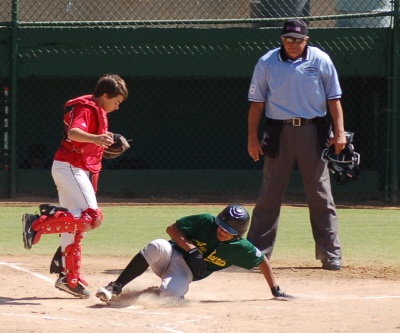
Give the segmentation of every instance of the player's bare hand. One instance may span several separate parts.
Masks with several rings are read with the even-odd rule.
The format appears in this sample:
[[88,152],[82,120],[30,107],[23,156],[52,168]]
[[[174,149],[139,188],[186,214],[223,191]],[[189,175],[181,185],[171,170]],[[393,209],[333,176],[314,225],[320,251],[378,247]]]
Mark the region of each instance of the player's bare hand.
[[107,134],[101,134],[103,135],[98,135],[96,138],[96,142],[95,142],[98,146],[103,147],[107,147],[114,143],[113,139]]

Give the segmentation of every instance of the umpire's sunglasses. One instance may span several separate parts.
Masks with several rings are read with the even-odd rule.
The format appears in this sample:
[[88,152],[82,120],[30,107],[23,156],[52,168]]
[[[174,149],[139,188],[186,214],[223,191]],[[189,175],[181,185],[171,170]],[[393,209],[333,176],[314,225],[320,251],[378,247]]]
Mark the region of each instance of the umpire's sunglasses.
[[283,37],[284,40],[288,43],[294,43],[299,44],[307,40],[305,39],[307,38],[299,38],[287,37]]

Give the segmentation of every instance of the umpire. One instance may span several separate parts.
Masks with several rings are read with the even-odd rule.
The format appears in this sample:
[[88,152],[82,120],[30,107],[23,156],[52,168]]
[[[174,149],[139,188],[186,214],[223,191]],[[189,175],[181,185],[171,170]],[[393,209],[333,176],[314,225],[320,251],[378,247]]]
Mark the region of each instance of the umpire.
[[[329,172],[321,157],[322,150],[327,146],[334,145],[336,154],[343,150],[346,142],[344,126],[343,112],[340,100],[342,93],[336,70],[329,56],[318,48],[307,45],[309,40],[307,23],[298,19],[291,19],[284,23],[281,35],[281,47],[271,50],[261,57],[255,67],[247,99],[251,102],[248,117],[248,153],[255,162],[264,154],[263,178],[262,188],[254,209],[247,239],[270,258],[276,238],[282,200],[293,169],[296,163],[301,174],[309,207],[311,225],[316,248],[316,258],[322,261],[322,269],[339,271],[342,267],[337,214],[331,190]],[[258,131],[263,112],[266,117],[266,129],[261,143],[258,137]],[[327,105],[331,115],[334,130],[332,137],[330,123],[327,118]]]

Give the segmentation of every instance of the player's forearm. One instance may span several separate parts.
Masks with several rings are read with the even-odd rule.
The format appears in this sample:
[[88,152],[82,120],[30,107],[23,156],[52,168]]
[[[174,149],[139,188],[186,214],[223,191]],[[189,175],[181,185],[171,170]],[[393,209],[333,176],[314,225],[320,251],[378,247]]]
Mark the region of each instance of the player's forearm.
[[83,130],[76,128],[74,128],[68,131],[68,138],[71,140],[78,142],[94,143],[98,135],[85,132]]
[[190,251],[190,250],[195,248],[196,246],[179,230],[176,223],[173,224],[167,227],[166,231],[167,233],[176,244],[182,249],[186,251]]
[[265,278],[270,288],[272,288],[278,286],[273,273],[272,268],[267,258],[265,256],[263,261],[259,266],[259,267]]
[[92,143],[105,148],[109,146],[114,143],[113,139],[112,134],[111,132],[107,132],[106,134],[94,134],[88,133],[82,130],[77,128],[74,128],[68,131],[68,137],[69,139],[77,142],[88,143]]

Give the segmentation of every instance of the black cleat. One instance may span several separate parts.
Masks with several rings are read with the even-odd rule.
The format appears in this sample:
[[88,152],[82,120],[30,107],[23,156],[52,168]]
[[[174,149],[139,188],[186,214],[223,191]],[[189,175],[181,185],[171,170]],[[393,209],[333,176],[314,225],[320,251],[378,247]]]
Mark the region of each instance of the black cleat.
[[85,299],[90,297],[90,292],[86,289],[82,283],[78,282],[78,283],[77,287],[73,288],[70,287],[67,282],[67,278],[65,275],[61,275],[58,279],[55,284],[55,287],[60,290],[68,293],[76,297],[80,298]]
[[60,211],[66,212],[69,210],[66,208],[57,206],[50,204],[40,204],[39,207],[40,215],[52,216],[53,215],[57,212]]
[[32,225],[35,220],[39,218],[40,217],[38,215],[30,214],[25,213],[27,214],[23,214],[22,219],[23,235],[22,233],[25,250],[26,249],[31,249],[34,238],[37,232],[32,229]]

